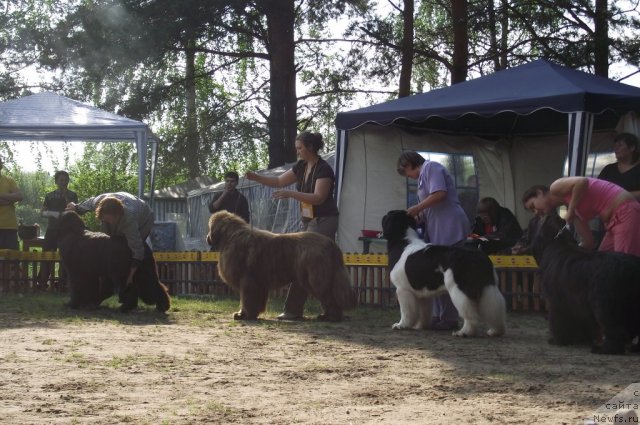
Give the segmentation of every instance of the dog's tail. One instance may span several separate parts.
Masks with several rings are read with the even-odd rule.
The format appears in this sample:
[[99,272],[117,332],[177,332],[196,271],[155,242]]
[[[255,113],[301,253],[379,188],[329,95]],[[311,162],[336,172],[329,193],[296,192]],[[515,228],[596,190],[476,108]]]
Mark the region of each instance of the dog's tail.
[[[354,289],[351,285],[351,279],[346,268],[344,265],[335,269],[332,292],[333,297],[337,305],[344,309],[355,308],[358,302],[358,298]],[[339,252],[340,258],[340,262],[337,264],[343,264],[343,257],[341,252]]]

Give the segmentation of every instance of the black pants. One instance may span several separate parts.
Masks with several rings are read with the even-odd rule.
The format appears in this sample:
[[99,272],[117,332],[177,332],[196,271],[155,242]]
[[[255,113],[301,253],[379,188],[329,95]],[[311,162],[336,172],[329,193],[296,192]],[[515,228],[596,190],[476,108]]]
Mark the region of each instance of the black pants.
[[133,279],[133,283],[120,288],[118,288],[119,300],[122,304],[121,309],[127,311],[137,307],[139,298],[146,304],[151,305],[162,301],[162,294],[163,290],[159,278],[153,252],[147,243],[144,241],[144,258],[136,270]]
[[[43,251],[55,251],[58,249],[57,234],[56,230],[48,228],[46,232],[43,243]],[[46,287],[47,283],[52,275],[52,271],[51,262],[46,262],[42,261],[37,280],[38,284],[43,287]],[[65,285],[67,278],[66,270],[62,264],[60,264],[59,271],[59,283],[62,287]],[[53,284],[53,279],[50,280]]]

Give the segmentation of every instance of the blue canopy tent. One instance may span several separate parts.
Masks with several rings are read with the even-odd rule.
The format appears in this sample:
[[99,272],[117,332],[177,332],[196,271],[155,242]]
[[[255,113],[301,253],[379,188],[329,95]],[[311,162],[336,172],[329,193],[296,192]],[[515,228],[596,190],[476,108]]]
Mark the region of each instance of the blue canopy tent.
[[[631,86],[554,64],[544,60],[538,60],[533,62],[444,88],[351,111],[338,113],[335,122],[338,134],[336,157],[336,170],[338,185],[338,199],[343,203],[342,193],[346,163],[353,163],[347,158],[350,139],[356,132],[367,130],[360,138],[365,145],[371,142],[374,131],[402,130],[404,134],[434,134],[475,137],[490,140],[502,139],[512,144],[517,139],[561,135],[567,138],[569,175],[583,175],[592,137],[597,131],[614,131],[621,117],[631,111],[640,112],[640,88]],[[394,170],[396,158],[387,158],[389,168]]]
[[0,103],[0,139],[18,141],[129,141],[135,143],[138,155],[138,196],[143,197],[145,186],[145,176],[148,144],[151,143],[152,153],[152,163],[150,185],[153,194],[157,148],[157,141],[147,126],[142,122],[120,116],[54,93],[44,92]]

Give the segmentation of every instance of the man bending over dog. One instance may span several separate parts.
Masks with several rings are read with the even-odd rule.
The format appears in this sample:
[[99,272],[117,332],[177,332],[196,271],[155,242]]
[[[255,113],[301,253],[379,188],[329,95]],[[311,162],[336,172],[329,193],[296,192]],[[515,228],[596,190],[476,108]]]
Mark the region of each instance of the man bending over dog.
[[[134,284],[136,273],[154,281],[150,285],[143,283],[144,287],[160,288],[161,284],[159,282],[152,250],[145,241],[150,233],[154,223],[154,214],[148,205],[142,200],[131,194],[123,192],[105,193],[86,200],[78,204],[72,202],[68,204],[66,209],[74,211],[81,215],[90,211],[95,211],[96,218],[101,221],[101,230],[111,236],[118,236],[126,238],[128,247],[131,251],[132,258],[125,288],[120,288],[121,310],[128,311],[137,307],[138,291],[146,288],[137,288]],[[169,308],[168,299],[163,294],[157,293],[157,309],[164,312]]]

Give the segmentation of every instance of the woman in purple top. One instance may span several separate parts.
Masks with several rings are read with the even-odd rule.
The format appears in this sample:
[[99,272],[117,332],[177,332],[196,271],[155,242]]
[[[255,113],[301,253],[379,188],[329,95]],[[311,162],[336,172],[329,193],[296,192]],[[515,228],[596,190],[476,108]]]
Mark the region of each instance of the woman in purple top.
[[587,222],[598,216],[606,226],[606,233],[599,247],[599,251],[616,251],[640,256],[640,205],[631,193],[610,182],[593,178],[581,177],[565,177],[555,180],[548,189],[544,186],[534,186],[525,192],[522,199],[526,209],[543,213],[547,213],[561,205],[567,205],[566,221],[573,224],[581,238],[581,245],[588,249],[595,249],[595,244]]
[[[417,191],[419,203],[407,209],[408,214],[425,222],[425,241],[432,244],[452,246],[465,241],[470,229],[470,224],[466,214],[460,204],[452,177],[440,163],[427,160],[415,151],[407,151],[402,153],[397,162],[397,171],[401,175],[418,180],[418,187]],[[432,325],[432,329],[455,329],[458,325],[458,314],[448,294],[434,298]]]

